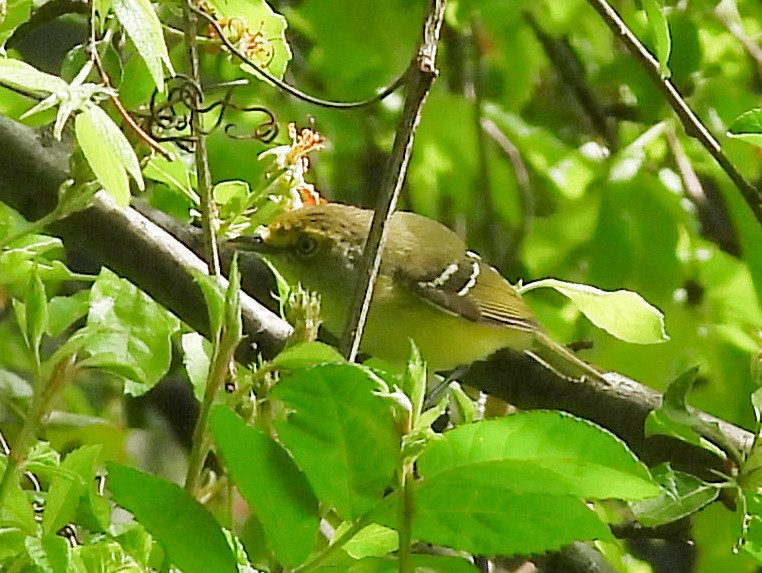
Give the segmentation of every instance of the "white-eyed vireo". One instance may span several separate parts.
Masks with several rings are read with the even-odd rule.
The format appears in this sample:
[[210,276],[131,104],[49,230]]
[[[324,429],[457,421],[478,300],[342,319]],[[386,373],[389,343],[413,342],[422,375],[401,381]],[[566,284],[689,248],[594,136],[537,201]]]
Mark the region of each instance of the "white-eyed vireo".
[[[543,361],[571,376],[595,372],[567,350],[550,340],[538,324],[529,308],[511,284],[465,245],[455,233],[437,221],[409,212],[396,212],[393,217],[361,345],[362,351],[394,363],[404,363],[410,352],[409,339],[413,339],[432,370],[447,370],[485,358],[505,346],[522,351],[537,351]],[[279,216],[254,236],[237,238],[232,244],[237,250],[263,253],[287,281],[320,294],[323,324],[334,335],[341,335],[356,283],[358,268],[373,217],[373,211],[336,203],[292,210]]]

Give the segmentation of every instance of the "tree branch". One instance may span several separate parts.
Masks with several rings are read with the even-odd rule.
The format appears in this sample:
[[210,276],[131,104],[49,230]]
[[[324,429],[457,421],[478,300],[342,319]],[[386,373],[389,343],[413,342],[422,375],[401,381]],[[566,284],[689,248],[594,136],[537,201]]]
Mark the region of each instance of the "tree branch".
[[597,11],[611,30],[624,44],[633,56],[638,61],[661,92],[680,120],[687,135],[696,138],[714,158],[738,189],[758,222],[762,225],[762,193],[748,182],[740,173],[724,153],[719,143],[687,104],[672,82],[661,76],[658,62],[648,51],[611,6],[604,0],[587,0],[591,7]]
[[[643,423],[648,413],[660,404],[660,395],[653,390],[616,373],[606,374],[610,384],[578,383],[561,378],[523,354],[504,350],[488,361],[474,364],[463,381],[523,409],[560,409],[593,421],[609,429],[627,442],[647,464],[670,460],[676,468],[707,478],[714,477],[711,470],[723,470],[723,460],[706,450],[664,436],[644,437]],[[189,228],[168,217],[151,216],[173,230],[171,235],[132,209],[118,209],[100,194],[93,206],[55,225],[51,232],[63,238],[66,245],[80,247],[138,286],[192,327],[203,333],[208,333],[208,321],[205,303],[189,269],[205,269],[204,263],[172,235],[177,234],[200,249],[200,232]],[[64,180],[67,154],[59,145],[48,146],[31,129],[0,116],[0,138],[5,144],[4,161],[0,162],[0,199],[33,221],[53,209],[59,184]],[[287,325],[255,300],[242,293],[246,334],[266,356],[273,356],[282,345],[291,330]],[[247,277],[246,288],[263,301],[270,299],[270,279],[261,266],[242,259]],[[705,415],[716,422],[727,441],[740,451],[749,452],[753,438],[751,433],[728,423]],[[251,348],[246,344],[249,353],[242,360],[252,359]]]
[[444,16],[445,0],[431,0],[423,28],[422,38],[416,55],[408,70],[405,104],[396,131],[392,152],[384,176],[374,217],[364,251],[359,276],[341,342],[342,353],[351,361],[355,360],[359,347],[387,235],[387,225],[393,214],[406,175],[407,167],[412,150],[415,130],[419,122],[423,105],[437,73],[436,62],[437,45]]
[[[105,192],[98,192],[91,207],[55,224],[49,231],[63,239],[66,245],[82,248],[97,260],[131,281],[177,315],[191,327],[203,333],[209,333],[208,316],[202,293],[193,277],[193,271],[206,272],[206,266],[196,255],[166,232],[131,208],[119,209]],[[0,199],[18,211],[29,220],[36,220],[52,210],[55,205],[59,186],[67,178],[68,154],[58,143],[44,141],[31,129],[0,115],[0,139],[5,147],[0,165]],[[242,296],[242,310],[246,331],[265,356],[272,356],[281,348],[291,328],[250,296]],[[260,284],[269,286],[268,276],[261,272],[258,276]],[[267,289],[261,300],[268,300]],[[253,356],[249,347],[248,360]]]

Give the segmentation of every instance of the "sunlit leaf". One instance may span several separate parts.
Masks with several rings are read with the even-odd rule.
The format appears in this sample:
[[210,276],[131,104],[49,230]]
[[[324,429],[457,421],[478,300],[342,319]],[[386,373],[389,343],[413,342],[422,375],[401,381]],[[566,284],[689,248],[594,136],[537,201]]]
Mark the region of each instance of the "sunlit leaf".
[[237,573],[236,561],[220,526],[209,511],[178,486],[162,479],[125,466],[111,463],[108,467],[108,485],[116,503],[128,510],[163,547],[172,563],[186,573],[206,573],[210,571]]

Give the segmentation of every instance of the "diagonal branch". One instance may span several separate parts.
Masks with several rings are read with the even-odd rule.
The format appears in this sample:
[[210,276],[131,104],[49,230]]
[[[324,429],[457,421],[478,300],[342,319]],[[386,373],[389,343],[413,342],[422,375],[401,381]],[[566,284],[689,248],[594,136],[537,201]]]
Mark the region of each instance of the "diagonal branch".
[[414,133],[420,119],[422,108],[432,84],[437,75],[436,62],[437,45],[444,16],[445,0],[431,0],[423,28],[422,38],[416,56],[408,69],[406,97],[404,107],[398,124],[392,151],[383,179],[373,221],[363,255],[363,260],[341,343],[342,353],[352,362],[358,351],[380,265],[381,257],[386,239],[387,225],[393,214],[405,178],[414,140]]
[[[713,477],[712,470],[725,471],[723,460],[703,449],[663,436],[645,437],[643,431],[644,416],[660,404],[661,398],[657,392],[621,375],[607,374],[609,385],[582,384],[561,378],[521,353],[503,351],[489,360],[474,364],[463,381],[523,409],[547,408],[564,410],[602,425],[626,441],[643,460],[650,464],[669,459],[677,469],[709,478]],[[93,206],[57,224],[50,231],[62,238],[67,246],[80,248],[138,286],[196,330],[209,334],[206,304],[190,269],[205,269],[204,263],[172,235],[180,236],[197,250],[201,251],[200,231],[183,226],[173,219],[154,213],[150,217],[170,230],[170,234],[132,209],[118,209],[109,201],[97,200]],[[54,208],[58,187],[65,177],[67,153],[59,147],[46,145],[32,129],[0,116],[0,140],[5,143],[4,161],[0,161],[0,199],[32,221]],[[265,357],[273,357],[291,332],[289,326],[251,297],[241,292],[245,333]],[[246,289],[260,300],[269,300],[270,279],[263,268],[242,260],[247,274]],[[717,422],[727,441],[739,451],[749,452],[753,438],[751,433],[728,423],[711,418]],[[248,354],[239,356],[242,361],[251,361],[254,354],[247,344]]]
[[723,152],[719,143],[689,106],[670,80],[661,76],[658,62],[647,50],[612,7],[604,0],[587,0],[591,7],[596,10],[615,35],[620,39],[635,58],[640,63],[654,83],[660,90],[682,123],[687,135],[696,138],[717,162],[739,191],[759,223],[762,224],[762,193],[747,181]]

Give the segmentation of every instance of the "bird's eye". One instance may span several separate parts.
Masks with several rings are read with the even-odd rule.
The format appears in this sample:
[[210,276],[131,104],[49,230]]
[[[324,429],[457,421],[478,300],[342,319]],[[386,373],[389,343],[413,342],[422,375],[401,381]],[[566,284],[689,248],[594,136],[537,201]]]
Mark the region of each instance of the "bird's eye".
[[299,257],[304,258],[310,257],[312,255],[317,251],[318,243],[314,237],[307,235],[300,235],[295,244],[296,253]]

